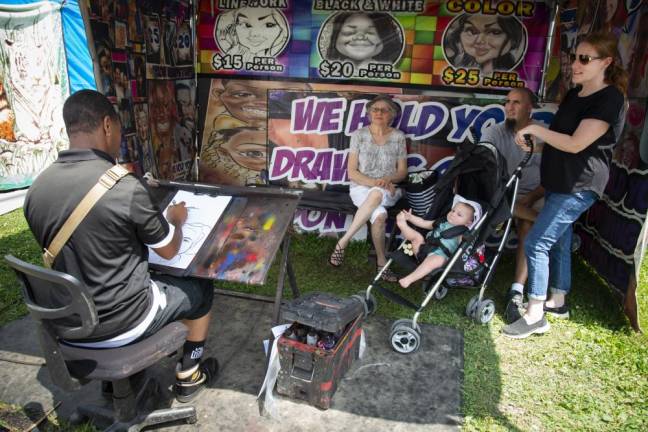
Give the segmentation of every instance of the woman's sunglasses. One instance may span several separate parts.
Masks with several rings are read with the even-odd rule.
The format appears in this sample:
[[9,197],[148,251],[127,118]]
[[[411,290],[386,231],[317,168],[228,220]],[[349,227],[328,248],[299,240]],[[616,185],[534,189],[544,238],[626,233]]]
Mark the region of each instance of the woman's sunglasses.
[[587,55],[581,54],[577,56],[577,55],[573,53],[569,55],[570,63],[572,64],[578,59],[581,65],[586,65],[588,64],[593,60],[603,59],[605,57],[593,57],[589,55]]

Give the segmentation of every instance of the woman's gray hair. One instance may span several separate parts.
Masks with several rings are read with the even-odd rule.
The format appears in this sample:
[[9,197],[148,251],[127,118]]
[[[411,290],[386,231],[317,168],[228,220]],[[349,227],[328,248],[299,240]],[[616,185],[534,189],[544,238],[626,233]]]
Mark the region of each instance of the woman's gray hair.
[[374,104],[381,101],[386,103],[389,107],[394,117],[396,117],[400,111],[400,106],[395,102],[393,100],[390,96],[386,95],[378,95],[366,104],[366,110],[369,112]]

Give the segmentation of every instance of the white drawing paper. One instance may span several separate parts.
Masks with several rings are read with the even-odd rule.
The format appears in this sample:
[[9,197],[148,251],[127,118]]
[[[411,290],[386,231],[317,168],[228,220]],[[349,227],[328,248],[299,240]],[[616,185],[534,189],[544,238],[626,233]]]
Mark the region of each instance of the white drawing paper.
[[[182,226],[183,238],[178,254],[169,260],[160,257],[153,249],[149,248],[149,263],[170,267],[185,269],[189,266],[201,247],[207,237],[219,220],[232,198],[231,196],[214,196],[199,194],[198,195],[191,192],[179,190],[172,199],[169,205],[184,201],[188,212],[188,216],[184,225]],[[167,214],[168,206],[164,212],[165,218]]]

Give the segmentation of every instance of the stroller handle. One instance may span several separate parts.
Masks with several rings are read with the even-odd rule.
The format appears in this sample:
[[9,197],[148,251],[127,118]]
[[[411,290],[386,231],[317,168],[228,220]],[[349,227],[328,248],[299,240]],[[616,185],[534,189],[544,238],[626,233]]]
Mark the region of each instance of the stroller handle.
[[531,138],[531,134],[525,134],[523,135],[527,145],[530,149],[526,154],[524,158],[521,162],[519,166],[521,168],[525,166],[526,166],[532,155],[534,150],[534,144]]

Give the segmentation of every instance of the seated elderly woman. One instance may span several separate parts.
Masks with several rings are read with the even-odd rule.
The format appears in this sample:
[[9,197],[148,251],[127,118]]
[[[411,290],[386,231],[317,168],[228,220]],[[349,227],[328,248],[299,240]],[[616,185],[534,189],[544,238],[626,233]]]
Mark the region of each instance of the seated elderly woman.
[[[350,181],[350,197],[358,209],[355,214],[350,227],[337,243],[329,261],[332,266],[338,267],[343,263],[345,249],[352,238],[368,220],[371,224],[371,235],[376,251],[378,267],[382,267],[386,263],[385,250],[385,224],[387,217],[386,207],[391,207],[398,201],[402,192],[394,186],[407,176],[407,153],[404,133],[390,126],[400,108],[389,96],[381,95],[370,101],[367,105],[371,125],[355,131],[351,137],[350,150],[348,161],[348,173]],[[390,270],[382,273],[382,278],[387,281],[394,282],[398,279]]]

